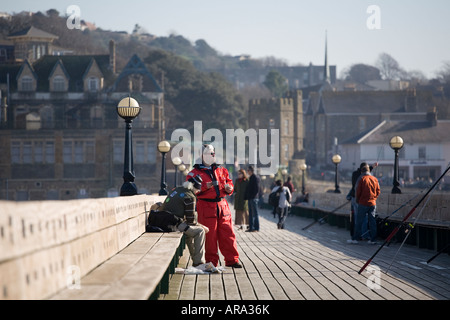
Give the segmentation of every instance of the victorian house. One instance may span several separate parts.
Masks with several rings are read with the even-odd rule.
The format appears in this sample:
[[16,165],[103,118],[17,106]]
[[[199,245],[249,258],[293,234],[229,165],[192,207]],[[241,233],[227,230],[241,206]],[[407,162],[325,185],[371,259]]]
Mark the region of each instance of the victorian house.
[[133,123],[134,170],[139,193],[156,192],[160,186],[156,173],[157,143],[164,135],[164,116],[163,91],[140,58],[135,54],[123,69],[116,73],[114,42],[110,42],[109,54],[99,55],[66,55],[60,56],[46,55],[48,49],[40,49],[41,55],[34,62],[26,56],[20,64],[0,64],[0,87],[2,95],[0,137],[0,199],[19,200],[68,199],[86,197],[101,197],[117,195],[123,180],[124,145],[125,123],[117,114],[116,107],[120,99],[130,95],[138,101],[143,110]]

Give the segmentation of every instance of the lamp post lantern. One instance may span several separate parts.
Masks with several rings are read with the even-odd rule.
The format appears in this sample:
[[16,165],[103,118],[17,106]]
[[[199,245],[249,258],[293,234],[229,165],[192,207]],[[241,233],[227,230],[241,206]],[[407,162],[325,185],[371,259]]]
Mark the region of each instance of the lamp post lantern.
[[124,181],[120,191],[120,196],[131,196],[137,194],[137,188],[135,184],[134,185],[135,174],[133,166],[132,136],[131,125],[132,121],[140,114],[141,108],[136,100],[130,97],[128,97],[121,100],[117,106],[117,112],[120,117],[124,119],[126,124],[125,139],[124,169],[123,177]]
[[300,170],[302,171],[302,190],[301,188],[302,195],[305,195],[305,172],[307,168],[307,165],[304,163],[303,162],[300,166]]
[[288,173],[287,169],[282,169],[281,173],[283,177],[283,183],[286,182],[286,176]]
[[338,166],[341,161],[341,156],[337,154],[336,154],[332,157],[332,161],[335,165],[335,189],[334,193],[341,193],[338,182]]
[[159,192],[159,195],[168,195],[166,179],[165,161],[165,157],[166,155],[170,150],[170,143],[167,141],[161,141],[158,145],[158,150],[162,155],[161,176],[161,184],[160,186],[161,188]]
[[389,143],[390,147],[394,150],[395,154],[394,163],[394,170],[393,185],[392,194],[401,194],[399,179],[399,169],[398,154],[399,150],[403,147],[404,143],[402,138],[399,136],[395,136],[391,138]]

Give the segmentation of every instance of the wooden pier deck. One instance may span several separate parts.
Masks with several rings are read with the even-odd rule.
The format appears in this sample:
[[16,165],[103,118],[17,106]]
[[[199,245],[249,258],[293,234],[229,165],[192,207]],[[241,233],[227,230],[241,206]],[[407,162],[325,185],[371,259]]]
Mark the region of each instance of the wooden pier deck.
[[[173,274],[170,283],[169,294],[160,296],[160,300],[446,300],[450,299],[450,255],[441,253],[429,266],[425,263],[436,252],[407,245],[399,252],[388,273],[385,273],[400,245],[399,243],[384,247],[371,264],[370,272],[365,271],[359,276],[358,271],[364,263],[376,250],[378,246],[361,242],[357,245],[345,243],[350,237],[348,230],[330,226],[317,224],[303,232],[302,228],[313,220],[292,216],[288,216],[285,230],[278,230],[276,225],[277,221],[269,210],[259,209],[261,231],[252,233],[236,230],[237,242],[243,269],[226,268],[221,274],[196,275]],[[186,248],[178,266],[185,268],[192,264]]]

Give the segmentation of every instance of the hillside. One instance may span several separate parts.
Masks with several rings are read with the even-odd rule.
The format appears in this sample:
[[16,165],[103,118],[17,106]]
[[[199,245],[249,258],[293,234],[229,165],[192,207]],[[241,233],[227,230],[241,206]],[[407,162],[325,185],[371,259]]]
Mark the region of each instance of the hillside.
[[125,32],[109,31],[98,28],[92,31],[87,28],[83,31],[75,29],[68,29],[66,25],[66,18],[62,17],[54,10],[48,10],[45,14],[40,12],[36,13],[31,16],[15,15],[9,20],[0,18],[0,40],[5,39],[10,34],[31,26],[56,35],[59,37],[53,44],[58,47],[70,50],[75,54],[107,54],[110,40],[114,40],[116,44],[116,62],[118,71],[123,68],[132,55],[137,54],[142,58],[153,75],[161,84],[165,91],[166,119],[166,124],[168,131],[179,127],[192,128],[194,120],[201,120],[205,122],[205,130],[209,127],[225,129],[239,127],[246,127],[245,115],[247,107],[247,103],[237,90],[220,74],[212,72],[206,72],[208,69],[239,67],[234,58],[220,55],[203,40],[198,40],[193,44],[182,36],[174,35],[159,38],[151,35],[137,32],[130,34]]

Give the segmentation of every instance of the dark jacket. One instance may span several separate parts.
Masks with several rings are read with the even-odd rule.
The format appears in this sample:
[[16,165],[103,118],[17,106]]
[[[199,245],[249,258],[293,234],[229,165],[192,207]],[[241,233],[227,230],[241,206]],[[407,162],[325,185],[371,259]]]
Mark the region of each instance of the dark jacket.
[[258,196],[260,188],[260,179],[254,174],[252,174],[249,179],[249,182],[246,188],[245,194],[244,198],[245,200],[258,199]]
[[248,202],[244,199],[246,190],[246,188],[249,182],[248,179],[236,179],[235,183],[234,184],[234,194],[235,198],[234,199],[234,208],[235,210],[248,211]]

